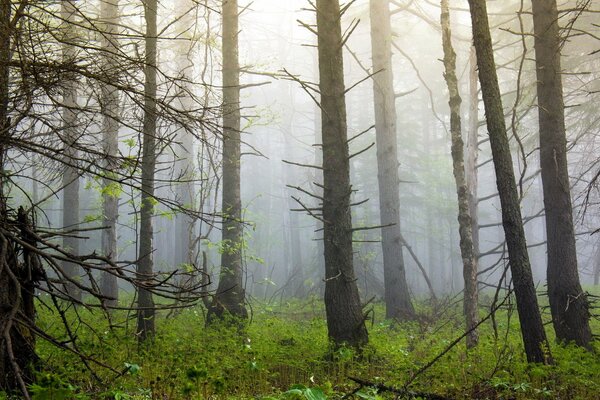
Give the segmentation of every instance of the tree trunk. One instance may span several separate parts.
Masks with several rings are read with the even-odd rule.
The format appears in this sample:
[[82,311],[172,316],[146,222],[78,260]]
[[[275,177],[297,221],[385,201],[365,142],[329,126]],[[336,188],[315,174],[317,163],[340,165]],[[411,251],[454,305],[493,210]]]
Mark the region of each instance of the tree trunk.
[[391,41],[392,37],[389,6],[389,0],[370,0],[371,35],[373,70],[376,74],[373,79],[378,175],[380,221],[382,226],[392,224],[381,229],[382,236],[383,263],[386,310],[386,318],[400,320],[414,319],[414,310],[407,285],[401,237],[399,182],[396,125],[395,95],[393,81]]
[[368,343],[368,334],[366,329],[353,267],[352,230],[350,200],[352,191],[350,182],[345,101],[340,5],[338,0],[317,0],[316,5],[318,40],[319,68],[322,118],[324,189],[323,204],[325,272],[326,277],[325,294],[325,303],[329,338],[337,345],[347,344],[354,347],[359,347]]
[[[119,97],[117,88],[107,83],[116,78],[115,74],[119,67],[114,57],[118,50],[118,27],[118,0],[101,2],[102,43],[106,82],[102,82],[101,103],[103,118],[102,132],[103,136],[103,149],[105,156],[104,174],[108,176],[103,179],[103,187],[102,191],[103,209],[102,254],[112,260],[117,259],[117,230],[119,189],[114,181],[109,179],[117,166],[116,160],[118,156],[119,104]],[[103,295],[107,297],[105,303],[109,306],[116,306],[118,302],[118,285],[117,276],[113,273],[103,273],[101,280],[101,290]]]
[[[0,390],[9,393],[19,391],[28,399],[26,385],[33,382],[33,365],[37,359],[35,352],[35,335],[29,327],[35,325],[35,313],[34,302],[35,280],[39,273],[40,263],[36,257],[23,250],[24,263],[20,265],[17,248],[4,234],[0,234],[1,259],[0,278]],[[0,137],[10,138],[9,101],[10,92],[9,81],[9,62],[11,58],[10,46],[12,33],[11,28],[11,0],[0,0]],[[15,221],[9,221],[5,194],[3,190],[6,183],[4,179],[4,160],[7,149],[1,144],[0,147],[0,223],[3,231],[8,230],[10,225],[15,225]],[[22,233],[31,228],[22,209],[19,209],[18,222]],[[20,239],[32,245],[28,237],[22,234]],[[14,319],[20,319],[23,324]]]
[[[62,178],[63,194],[62,201],[63,205],[62,224],[64,231],[76,230],[80,224],[79,213],[79,172],[76,167],[78,151],[75,146],[78,141],[77,91],[75,83],[71,77],[67,77],[63,84],[63,103],[62,120],[63,126],[62,139],[65,147],[64,154],[64,170]],[[63,62],[68,63],[75,62],[76,55],[75,46],[74,19],[76,8],[72,0],[61,1],[61,17],[64,24],[62,52]],[[77,282],[81,279],[79,268],[77,264],[65,261],[62,265],[63,272],[69,280]],[[79,255],[79,239],[72,234],[63,236],[63,248],[75,256]],[[66,292],[74,301],[81,301],[82,294],[80,289],[74,282],[68,281],[64,284]]]
[[572,214],[572,207],[568,172],[565,123],[561,71],[561,55],[557,5],[555,0],[532,0],[535,43],[540,139],[540,157],[546,224],[548,265],[547,266],[548,296],[557,340],[561,342],[573,342],[580,346],[591,349],[592,336],[589,324],[589,304],[580,284],[577,263],[576,245]]
[[477,169],[478,155],[478,148],[479,114],[478,105],[479,107],[478,84],[477,62],[475,48],[471,45],[469,64],[469,128],[467,144],[467,158],[465,163],[467,187],[468,191],[469,211],[471,219],[473,244],[473,248],[477,263],[479,258],[479,226],[478,211],[477,207],[478,203],[478,173]]
[[[190,211],[194,209],[194,176],[195,170],[194,155],[194,143],[192,134],[185,129],[181,129],[174,141],[180,145],[177,146],[174,176],[177,181],[175,189],[177,202]],[[174,263],[175,267],[185,264],[192,264],[196,263],[194,243],[195,220],[189,213],[181,212],[176,215],[175,222],[176,231]],[[194,79],[192,75],[193,67],[193,60],[190,56],[196,44],[195,37],[191,40],[183,40],[178,48],[176,61],[179,74],[182,78],[177,89],[181,93],[179,101],[182,110],[190,113],[195,105],[192,98],[188,93],[192,90],[189,84]],[[179,12],[185,13],[177,23],[178,27],[177,31],[186,36],[190,34],[190,26],[195,26],[193,4],[190,0],[180,0],[175,3]]]
[[243,242],[243,234],[240,183],[241,142],[240,137],[240,96],[238,46],[238,16],[239,12],[237,0],[223,0],[222,5],[223,95],[223,170],[222,215],[223,221],[221,267],[219,284],[208,314],[208,322],[215,318],[222,318],[227,312],[235,317],[243,319],[247,318],[247,311],[245,307],[245,291],[243,285],[242,252]]
[[510,149],[504,117],[501,95],[497,77],[487,11],[486,2],[481,0],[469,0],[472,21],[473,37],[479,71],[479,80],[481,84],[498,190],[501,204],[503,224],[508,251],[524,347],[528,362],[551,363],[552,360],[538,305],[527,248]]
[[462,100],[460,96],[456,71],[456,55],[451,42],[450,14],[448,0],[441,0],[441,22],[445,72],[444,76],[449,90],[449,104],[451,115],[451,151],[453,163],[453,172],[456,185],[459,211],[458,215],[460,242],[460,248],[463,265],[464,291],[464,307],[466,319],[466,329],[471,332],[466,337],[467,348],[472,348],[478,344],[478,334],[475,328],[478,322],[477,258],[474,251],[471,219],[469,205],[468,189],[465,172],[464,153],[464,145],[462,134],[460,107]]
[[[146,25],[145,42],[145,72],[144,95],[144,110],[142,156],[141,206],[140,211],[139,251],[137,269],[137,279],[142,282],[153,278],[153,224],[156,156],[156,138],[157,106],[156,102],[157,88],[157,0],[147,0],[144,4],[144,12]],[[137,333],[140,342],[154,335],[155,329],[155,311],[152,293],[141,285],[138,290]]]

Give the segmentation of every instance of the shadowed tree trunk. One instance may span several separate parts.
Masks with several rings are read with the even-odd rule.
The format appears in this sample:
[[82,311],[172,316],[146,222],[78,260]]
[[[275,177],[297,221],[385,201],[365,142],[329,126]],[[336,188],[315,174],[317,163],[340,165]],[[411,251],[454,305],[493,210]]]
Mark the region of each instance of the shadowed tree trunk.
[[528,362],[548,363],[552,360],[538,305],[527,248],[509,143],[507,134],[501,97],[496,70],[485,0],[469,0],[474,41],[479,71],[479,80],[481,85],[496,177],[496,181],[501,204],[503,226],[509,255],[509,259],[525,351]]
[[340,8],[338,0],[317,0],[316,5],[318,40],[318,48],[323,148],[323,170],[324,184],[323,205],[325,274],[326,278],[325,291],[325,304],[329,338],[338,346],[344,343],[358,348],[368,342],[368,334],[366,329],[353,267],[352,228],[350,202],[351,190],[349,168],[349,154],[347,133]]
[[245,293],[243,285],[242,253],[243,241],[243,227],[241,221],[242,214],[240,184],[241,143],[240,138],[240,100],[238,42],[238,16],[239,12],[237,0],[223,0],[222,5],[223,96],[223,170],[222,215],[223,219],[221,267],[219,284],[208,314],[207,322],[222,317],[227,313],[235,317],[247,319],[247,311],[245,307]]
[[590,313],[587,298],[581,287],[578,274],[576,246],[567,162],[567,154],[561,70],[561,55],[557,5],[555,0],[532,0],[535,43],[540,139],[540,158],[546,222],[548,264],[547,268],[548,294],[554,329],[558,340],[562,342],[573,342],[580,346],[591,349],[592,336],[589,324]]
[[399,167],[397,149],[395,92],[394,94],[391,47],[392,35],[390,17],[389,0],[370,0],[371,35],[373,70],[376,74],[373,78],[378,174],[380,220],[382,226],[382,243],[386,314],[386,318],[404,320],[414,318],[414,311],[406,279],[401,236],[399,183]]
[[444,76],[449,90],[449,104],[451,115],[451,151],[453,163],[453,172],[456,185],[459,211],[458,215],[460,242],[460,249],[463,266],[464,290],[464,308],[466,319],[466,329],[471,332],[466,337],[467,348],[472,348],[478,344],[478,334],[475,328],[478,322],[477,259],[474,251],[471,219],[469,207],[468,188],[465,174],[464,153],[464,143],[462,137],[462,132],[460,110],[462,100],[460,96],[456,71],[456,55],[451,42],[450,14],[448,0],[441,0],[441,22],[445,72]]
[[[108,175],[117,168],[116,159],[118,155],[119,105],[119,96],[116,87],[108,84],[102,84],[101,103],[103,118],[102,132],[103,136],[103,149],[105,157],[104,173]],[[118,28],[118,0],[102,0],[100,7],[102,30],[102,44],[104,63],[104,72],[107,82],[116,79],[114,75],[118,69],[115,58],[118,48],[117,40]],[[114,261],[117,256],[117,231],[119,188],[111,179],[104,178],[102,191],[103,209],[102,254]],[[107,297],[106,304],[110,306],[116,306],[118,302],[118,284],[116,275],[112,273],[103,273],[101,281],[101,290],[103,295]]]
[[[139,251],[137,269],[137,279],[142,281],[151,279],[153,275],[153,226],[156,154],[156,138],[157,106],[156,102],[157,88],[157,0],[147,0],[144,4],[144,11],[146,27],[145,38],[145,59],[144,110],[142,156],[141,207],[140,212]],[[138,289],[137,332],[139,341],[143,341],[147,338],[153,336],[155,332],[155,311],[152,293],[141,285]]]
[[[33,366],[37,359],[35,352],[35,335],[29,327],[35,325],[35,312],[34,301],[35,281],[39,276],[41,267],[37,257],[9,242],[8,237],[0,233],[0,311],[0,391],[13,392],[20,391],[28,399],[26,385],[33,382]],[[11,58],[10,46],[12,33],[11,24],[11,0],[0,0],[0,138],[10,138],[9,99],[9,62]],[[5,192],[5,156],[7,149],[0,143],[0,225],[3,231],[10,225],[16,222],[9,219]],[[17,223],[21,232],[20,239],[35,247],[35,242],[30,240],[27,234],[31,228],[23,209],[19,209]],[[22,250],[23,263],[17,258]]]
[[[63,208],[62,219],[62,226],[65,231],[77,229],[80,223],[79,214],[79,173],[76,167],[78,152],[75,145],[78,140],[77,92],[75,82],[68,76],[63,82],[63,104],[62,117],[63,131],[61,135],[65,147],[64,154],[65,163],[62,179],[63,192],[62,203]],[[77,55],[75,48],[76,33],[74,31],[74,19],[76,12],[76,8],[72,0],[61,1],[61,16],[63,23],[63,33],[62,56],[65,63],[75,63]],[[73,255],[79,255],[79,240],[75,234],[68,234],[63,237],[63,247]],[[63,262],[62,267],[67,277],[76,282],[80,280],[79,267],[75,263]],[[66,282],[65,287],[67,294],[75,300],[80,302],[82,294],[78,286],[72,282]]]

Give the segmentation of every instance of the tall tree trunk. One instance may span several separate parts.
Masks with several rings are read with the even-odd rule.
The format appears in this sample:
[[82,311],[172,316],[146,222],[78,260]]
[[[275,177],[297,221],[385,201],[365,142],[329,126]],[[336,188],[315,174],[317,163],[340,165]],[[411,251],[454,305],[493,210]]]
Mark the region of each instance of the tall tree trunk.
[[397,149],[395,92],[394,94],[391,45],[392,37],[389,4],[389,0],[370,0],[371,37],[373,69],[376,74],[373,79],[378,175],[380,220],[382,225],[394,224],[382,228],[382,241],[386,315],[388,319],[406,320],[414,317],[414,310],[407,285],[401,236],[399,183],[399,167]]
[[589,324],[590,313],[587,297],[580,284],[577,263],[576,243],[572,215],[572,208],[567,161],[566,137],[561,70],[561,55],[557,5],[555,0],[532,0],[535,43],[540,139],[540,157],[546,225],[548,263],[547,268],[548,294],[554,329],[558,340],[562,342],[573,342],[580,346],[591,349],[592,336]]
[[[150,280],[153,275],[153,224],[156,156],[157,114],[156,98],[157,94],[157,0],[147,0],[144,4],[144,11],[146,27],[145,38],[145,59],[144,110],[142,156],[141,207],[140,212],[139,251],[137,269],[137,279],[141,281]],[[144,287],[138,287],[137,333],[139,341],[143,341],[147,338],[153,336],[155,331],[155,309],[152,293]]]
[[552,361],[538,305],[527,248],[514,172],[504,117],[502,102],[495,64],[491,37],[485,0],[469,0],[472,21],[473,37],[479,71],[479,80],[481,84],[498,190],[501,204],[503,224],[508,251],[524,347],[528,362],[548,363]]
[[[117,167],[116,159],[118,155],[118,133],[119,97],[117,88],[107,83],[118,78],[114,74],[119,69],[115,57],[118,50],[118,0],[102,0],[101,5],[102,41],[104,72],[106,80],[102,85],[101,100],[103,119],[102,133],[103,137],[103,149],[105,156],[104,174],[109,176],[103,179],[102,188],[103,211],[102,254],[114,261],[117,256],[117,230],[119,189],[115,187],[116,183],[110,179],[112,173]],[[107,297],[106,304],[110,306],[116,306],[118,302],[118,284],[116,275],[112,273],[103,273],[101,280],[101,290],[103,295]]]
[[243,234],[240,184],[241,143],[240,136],[240,96],[238,46],[238,16],[239,12],[237,0],[222,0],[222,7],[223,95],[223,166],[222,219],[223,217],[221,267],[219,284],[208,315],[208,323],[216,317],[220,318],[226,313],[239,318],[247,319],[247,311],[245,307],[245,293],[243,285],[242,253],[243,241]]
[[472,349],[478,342],[478,334],[475,328],[478,322],[477,258],[474,251],[471,219],[469,205],[469,192],[465,173],[464,152],[464,143],[462,137],[462,132],[460,110],[462,100],[460,96],[456,71],[456,56],[451,40],[450,14],[448,0],[441,0],[441,22],[445,72],[444,76],[449,90],[449,104],[451,115],[451,151],[453,163],[453,172],[456,185],[459,211],[458,215],[460,242],[460,248],[463,265],[464,291],[464,307],[466,319],[466,327],[469,332],[466,339],[467,347]]
[[[63,191],[62,204],[62,224],[65,231],[77,229],[80,223],[79,214],[79,172],[76,167],[78,153],[76,146],[78,139],[77,93],[76,84],[71,77],[67,77],[63,84],[63,102],[62,119],[63,126],[62,139],[65,147],[64,154],[65,165],[62,180]],[[72,0],[61,1],[61,17],[64,25],[62,51],[63,63],[75,63],[76,53],[75,46],[76,36],[74,29],[74,20],[76,8]],[[63,237],[63,247],[73,255],[79,255],[79,239],[72,233]],[[76,282],[81,279],[78,264],[64,261],[62,265],[65,275],[71,280]],[[76,301],[81,301],[82,292],[77,285],[70,281],[65,283],[65,289],[68,295]]]
[[368,342],[368,334],[366,329],[353,267],[352,230],[350,199],[352,191],[350,181],[346,117],[340,6],[338,0],[317,0],[316,5],[318,40],[319,70],[322,118],[324,189],[323,204],[325,272],[326,276],[325,295],[325,304],[329,338],[338,346],[344,343],[358,348]]
[[471,45],[469,61],[469,128],[467,144],[467,158],[465,163],[467,187],[468,191],[469,211],[471,219],[473,244],[473,248],[477,263],[479,258],[479,235],[478,200],[478,173],[477,169],[478,155],[478,150],[479,112],[478,78],[476,52],[474,46]]

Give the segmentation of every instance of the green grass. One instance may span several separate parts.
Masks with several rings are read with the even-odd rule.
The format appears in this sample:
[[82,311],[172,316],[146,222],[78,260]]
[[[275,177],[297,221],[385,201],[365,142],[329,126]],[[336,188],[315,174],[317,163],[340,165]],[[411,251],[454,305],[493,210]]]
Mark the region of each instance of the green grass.
[[[445,349],[464,329],[460,303],[447,307],[441,315],[431,316],[431,306],[418,305],[423,317],[417,322],[394,324],[381,319],[384,315],[381,304],[374,305],[374,319],[368,321],[370,346],[360,355],[343,348],[331,353],[321,301],[314,299],[306,302],[292,301],[280,304],[254,304],[251,324],[243,334],[225,327],[204,328],[204,311],[200,306],[183,310],[168,319],[163,311],[157,321],[157,336],[141,349],[136,342],[134,313],[117,312],[112,315],[116,328],[110,329],[100,312],[79,311],[84,323],[78,322],[72,311],[68,315],[78,339],[78,348],[90,357],[124,373],[119,376],[88,360],[98,379],[84,367],[78,356],[39,340],[38,350],[45,368],[33,390],[37,399],[194,399],[217,398],[310,398],[315,396],[298,388],[319,388],[329,398],[337,398],[354,390],[357,385],[347,378],[353,376],[401,388],[417,370]],[[527,399],[597,399],[600,389],[600,348],[596,342],[597,354],[592,354],[572,346],[550,346],[557,365],[547,366],[527,364],[523,353],[516,311],[504,308],[497,313],[497,340],[489,320],[480,327],[480,345],[467,353],[463,340],[412,383],[410,390],[441,394],[452,398]],[[57,315],[49,310],[40,310],[39,324],[63,341],[67,339]],[[600,333],[600,324],[594,319],[593,332]],[[373,392],[362,391],[364,398],[374,398]],[[552,342],[554,338],[550,324],[546,328]],[[304,385],[282,395],[294,385]],[[487,314],[486,307],[482,306],[481,317]]]

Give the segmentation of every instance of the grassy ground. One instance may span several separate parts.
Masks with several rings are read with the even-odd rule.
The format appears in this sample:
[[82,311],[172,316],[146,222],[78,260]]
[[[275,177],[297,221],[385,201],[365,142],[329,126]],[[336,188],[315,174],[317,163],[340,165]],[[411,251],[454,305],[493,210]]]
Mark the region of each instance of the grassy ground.
[[[424,365],[446,349],[452,341],[463,333],[464,326],[459,304],[445,304],[435,315],[430,305],[420,304],[420,321],[395,325],[381,319],[384,314],[381,305],[375,304],[369,322],[370,346],[360,355],[344,348],[331,352],[327,339],[323,308],[320,300],[254,305],[251,323],[243,333],[225,327],[205,329],[204,312],[200,306],[183,310],[168,317],[163,313],[157,322],[157,337],[150,343],[139,349],[134,334],[135,320],[124,312],[113,314],[113,329],[96,313],[79,310],[84,323],[78,322],[72,311],[68,316],[79,341],[78,348],[96,360],[122,372],[118,375],[88,359],[93,375],[76,355],[39,341],[38,351],[46,368],[32,389],[37,399],[196,399],[219,398],[338,398],[355,390],[358,385],[348,378],[355,377],[400,388]],[[495,332],[490,319],[480,327],[480,346],[467,353],[463,340],[417,377],[410,386],[411,390],[442,395],[451,398],[526,399],[598,399],[600,395],[600,346],[596,343],[597,354],[591,354],[574,347],[551,346],[556,362],[554,366],[528,365],[523,354],[516,312],[510,304],[497,312]],[[49,310],[40,310],[40,325],[66,340],[58,316]],[[488,314],[491,298],[482,297],[481,317]],[[372,390],[364,389],[358,394],[365,398],[378,398]],[[593,331],[600,334],[600,322],[593,320]],[[552,326],[547,325],[547,331],[553,343]],[[393,396],[381,393],[384,398]]]

